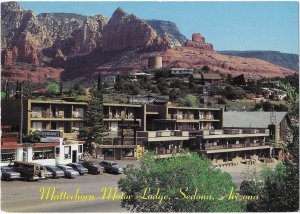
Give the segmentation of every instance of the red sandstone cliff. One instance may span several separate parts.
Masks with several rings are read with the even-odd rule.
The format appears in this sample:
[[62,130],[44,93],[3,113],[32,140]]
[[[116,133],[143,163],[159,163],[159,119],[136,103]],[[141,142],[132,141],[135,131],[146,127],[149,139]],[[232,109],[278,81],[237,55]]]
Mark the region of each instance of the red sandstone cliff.
[[151,46],[156,38],[158,37],[155,31],[145,22],[138,18],[132,14],[130,15],[126,13],[119,7],[113,14],[111,18],[107,24],[104,29],[103,36],[103,51],[105,52],[112,51],[116,51],[123,50],[127,48],[133,48],[131,49],[142,47],[147,47]]
[[212,51],[213,49],[213,45],[209,43],[205,43],[205,38],[199,33],[194,33],[192,36],[192,40],[188,40],[185,45],[185,46],[189,47],[193,47],[205,50]]

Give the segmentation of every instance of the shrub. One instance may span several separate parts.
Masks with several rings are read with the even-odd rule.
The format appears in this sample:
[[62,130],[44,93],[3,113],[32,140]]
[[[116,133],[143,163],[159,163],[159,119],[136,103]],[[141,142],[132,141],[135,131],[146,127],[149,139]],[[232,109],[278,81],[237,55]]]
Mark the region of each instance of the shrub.
[[198,107],[199,105],[199,101],[197,97],[191,94],[189,94],[187,95],[179,101],[185,106],[194,107]]
[[234,99],[243,99],[245,95],[245,91],[239,87],[235,87],[228,85],[226,86],[225,87],[225,88],[223,92],[226,98],[229,99],[233,100]]

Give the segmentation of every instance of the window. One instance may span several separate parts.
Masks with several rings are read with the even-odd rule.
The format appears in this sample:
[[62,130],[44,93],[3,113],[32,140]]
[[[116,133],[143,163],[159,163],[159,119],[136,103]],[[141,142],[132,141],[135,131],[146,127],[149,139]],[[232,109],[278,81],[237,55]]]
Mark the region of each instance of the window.
[[125,157],[134,157],[134,149],[122,149],[122,156]]
[[76,118],[80,118],[84,117],[84,108],[77,108],[79,107],[75,108],[74,117]]
[[111,122],[110,131],[118,131],[118,122]]
[[35,130],[42,130],[42,122],[32,122],[32,128]]
[[114,157],[114,149],[103,149],[102,152],[105,158],[106,157]]
[[33,155],[32,159],[34,160],[43,159],[52,159],[56,158],[54,156],[54,147],[44,147],[40,148],[33,148]]
[[13,149],[2,149],[1,152],[1,161],[2,163],[7,162],[14,161],[15,159],[15,150]]
[[65,146],[64,149],[64,155],[65,159],[71,159],[71,146]]
[[32,106],[32,117],[36,118],[41,117],[42,117],[42,107],[38,107],[34,106],[33,108]]
[[83,151],[83,145],[78,145],[78,153],[82,153]]

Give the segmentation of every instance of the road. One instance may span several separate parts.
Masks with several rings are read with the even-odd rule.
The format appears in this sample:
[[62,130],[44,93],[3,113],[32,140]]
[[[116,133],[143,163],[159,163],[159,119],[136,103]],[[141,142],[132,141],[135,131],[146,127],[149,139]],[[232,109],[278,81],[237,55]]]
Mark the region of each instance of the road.
[[[1,182],[1,210],[9,212],[126,212],[127,210],[120,207],[120,200],[112,200],[102,199],[103,194],[101,192],[101,188],[105,187],[109,189],[110,187],[114,188],[118,186],[118,181],[123,175],[114,175],[105,173],[100,175],[85,175],[75,179],[69,179],[65,178],[44,180],[36,182],[17,181],[5,182]],[[50,196],[47,201],[44,197],[41,201],[41,194],[40,190],[43,186],[47,190],[48,186],[52,190],[56,187],[55,196],[62,192],[65,192],[69,195],[74,195],[79,187],[80,190],[79,195],[94,195],[96,200],[86,200],[82,201],[78,200],[50,200]],[[227,172],[231,175],[236,186],[239,187],[241,183],[245,178],[246,174],[253,174],[253,168],[255,168],[258,173],[261,169],[261,165],[249,166],[244,165],[240,165],[232,167],[222,167],[221,170]],[[117,162],[126,167],[127,163],[131,163],[135,165],[139,165],[138,161],[123,162],[119,161]],[[247,171],[248,167],[251,173],[242,173],[243,171]]]

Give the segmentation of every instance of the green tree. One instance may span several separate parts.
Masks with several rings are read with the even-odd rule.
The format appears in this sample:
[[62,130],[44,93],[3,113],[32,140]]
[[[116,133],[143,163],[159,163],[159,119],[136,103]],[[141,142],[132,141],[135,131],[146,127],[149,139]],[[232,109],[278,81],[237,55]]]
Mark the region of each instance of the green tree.
[[23,143],[40,143],[42,135],[41,136],[41,132],[36,130],[37,131],[34,131],[31,133],[24,136],[22,140]]
[[[236,192],[231,176],[227,173],[221,171],[212,167],[211,162],[207,159],[205,159],[196,154],[187,154],[180,156],[164,159],[158,159],[148,152],[141,161],[140,169],[131,165],[127,166],[125,173],[126,177],[119,180],[119,186],[121,190],[127,196],[131,198],[122,200],[121,205],[131,211],[136,212],[216,212],[244,211],[244,204],[239,201],[232,200],[228,200],[228,195],[231,191]],[[141,197],[145,198],[150,194],[155,195],[159,188],[159,195],[168,197],[164,200],[146,200]],[[194,200],[185,196],[195,195],[195,190],[197,195],[207,196],[207,200]],[[145,194],[148,189],[150,192]]]
[[290,111],[289,111],[292,116],[299,117],[299,94],[296,88],[292,86],[292,85],[288,83],[284,83],[280,81],[279,81],[281,88],[282,86],[287,93],[287,96],[288,100],[290,103]]
[[206,65],[202,67],[201,70],[205,72],[206,72],[210,71],[210,67]]
[[126,81],[125,77],[120,75],[117,75],[114,87],[116,91],[124,93],[124,85]]
[[87,107],[85,112],[84,121],[84,125],[82,129],[81,128],[79,137],[86,142],[85,144],[89,152],[93,153],[94,149],[92,145],[94,143],[100,144],[103,142],[103,138],[106,131],[104,125],[103,117],[104,119],[103,110],[103,95],[102,91],[103,91],[100,74],[98,80],[98,84],[96,88],[92,89],[91,88],[90,98],[89,98]]
[[180,97],[181,93],[179,88],[172,88],[169,93],[169,100],[173,102],[175,101]]
[[291,212],[299,210],[299,135],[298,128],[293,129],[294,137],[293,142],[287,146],[287,154],[289,154],[284,162],[276,165],[275,169],[267,168],[263,169],[262,173],[262,185],[256,185],[253,183],[249,187],[244,189],[243,191],[245,195],[250,195],[254,194],[259,196],[259,200],[257,201],[248,202],[247,207],[247,211],[253,212]]
[[259,200],[250,202],[247,207],[247,211],[254,212],[288,212],[297,211],[299,208],[299,172],[297,166],[291,162],[285,162],[284,164],[282,163],[278,164],[273,171],[271,168],[265,168],[262,173],[263,185],[254,185],[250,187],[245,191],[245,195],[251,195],[251,192],[253,192],[259,196]]
[[234,99],[243,99],[245,95],[245,91],[238,87],[234,87],[229,85],[226,85],[224,90],[223,92],[226,98],[229,99],[233,100]]
[[160,92],[157,86],[155,85],[151,85],[150,88],[150,90],[152,93],[159,94]]
[[189,94],[187,95],[179,101],[185,106],[194,107],[199,107],[199,101],[197,97],[191,94]]
[[3,91],[1,91],[1,100],[4,100],[6,97],[6,93]]
[[59,93],[60,92],[60,88],[58,84],[56,83],[51,83],[47,85],[46,89],[48,93],[54,95]]

